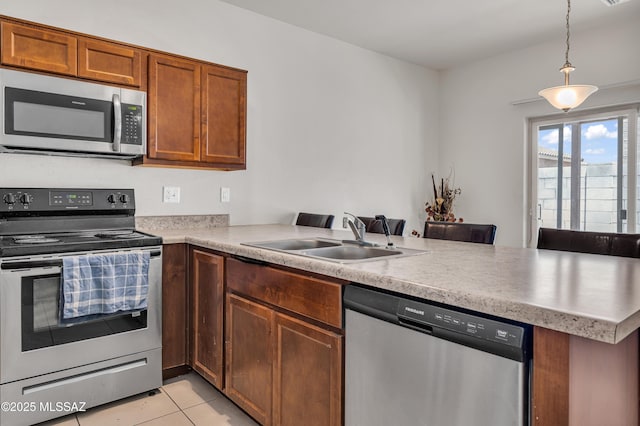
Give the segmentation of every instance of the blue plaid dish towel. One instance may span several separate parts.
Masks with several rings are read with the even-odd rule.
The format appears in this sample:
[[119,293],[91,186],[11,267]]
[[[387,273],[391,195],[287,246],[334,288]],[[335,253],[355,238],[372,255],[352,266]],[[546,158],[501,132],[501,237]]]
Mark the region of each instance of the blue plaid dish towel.
[[148,284],[149,252],[136,251],[119,253],[93,254],[64,257],[61,284],[61,303],[62,319],[70,319],[92,315],[111,314],[122,311],[133,311],[146,309],[147,305]]

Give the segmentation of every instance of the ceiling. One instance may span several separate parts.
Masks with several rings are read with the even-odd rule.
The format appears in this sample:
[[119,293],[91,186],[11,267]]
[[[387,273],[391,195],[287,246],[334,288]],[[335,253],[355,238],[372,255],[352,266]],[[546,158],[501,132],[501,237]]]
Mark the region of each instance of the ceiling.
[[[465,63],[545,42],[556,40],[564,47],[566,4],[565,0],[449,0],[445,1],[425,0],[221,0],[227,3],[371,50],[437,70],[450,68]],[[574,33],[625,20],[634,19],[640,22],[640,0],[626,0],[614,6],[605,5],[603,0],[574,0],[571,6],[570,25]]]

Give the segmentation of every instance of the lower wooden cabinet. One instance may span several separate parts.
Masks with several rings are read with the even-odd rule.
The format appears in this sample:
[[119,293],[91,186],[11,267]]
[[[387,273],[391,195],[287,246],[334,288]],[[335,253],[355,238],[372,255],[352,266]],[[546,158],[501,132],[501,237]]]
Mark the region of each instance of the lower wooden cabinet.
[[[343,360],[344,335],[341,328],[329,325],[335,323],[342,325],[341,306],[342,282],[335,282],[279,269],[227,259],[226,334],[226,383],[225,394],[263,425],[308,425],[337,426],[342,424]],[[302,293],[309,303],[300,303]],[[315,310],[319,306],[324,306],[323,310]]]
[[188,324],[187,309],[187,246],[183,244],[168,244],[163,246],[162,287],[162,356],[163,376],[167,378],[177,374],[171,370],[187,366],[188,362],[187,328]]
[[227,300],[226,328],[227,332],[226,353],[226,386],[225,393],[253,417],[263,425],[271,424],[273,376],[273,327],[274,313],[272,309],[246,299],[240,296],[229,294]]
[[290,426],[301,425],[342,425],[342,368],[343,336],[334,332],[320,328],[288,315],[275,314],[275,356],[273,368],[274,375],[273,392],[273,424]]
[[343,361],[344,333],[342,327],[342,292],[345,281],[270,266],[248,263],[184,244],[168,244],[163,247],[163,373],[190,367],[215,386],[224,391],[227,396],[263,425],[337,426],[343,424],[343,390],[344,384]]
[[224,387],[223,374],[223,359],[224,347],[223,334],[224,282],[224,257],[219,255],[196,249],[191,249],[190,254],[191,265],[190,276],[191,310],[191,360],[190,365],[208,381],[220,389]]

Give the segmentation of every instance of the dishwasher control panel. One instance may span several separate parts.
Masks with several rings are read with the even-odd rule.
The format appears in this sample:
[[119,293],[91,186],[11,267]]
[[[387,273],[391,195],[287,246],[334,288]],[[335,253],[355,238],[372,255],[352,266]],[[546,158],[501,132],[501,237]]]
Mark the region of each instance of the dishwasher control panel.
[[400,320],[404,319],[414,323],[418,326],[436,327],[442,329],[451,331],[510,346],[518,347],[522,345],[524,337],[524,328],[519,326],[447,309],[432,305],[405,299],[400,299],[398,303],[397,315]]

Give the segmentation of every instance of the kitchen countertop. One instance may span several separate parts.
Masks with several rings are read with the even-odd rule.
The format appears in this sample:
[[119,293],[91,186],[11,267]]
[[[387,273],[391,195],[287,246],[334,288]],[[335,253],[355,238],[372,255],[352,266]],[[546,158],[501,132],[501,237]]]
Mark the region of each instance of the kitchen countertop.
[[[241,245],[241,243],[293,238],[319,237],[341,239],[353,239],[352,232],[346,231],[287,225],[253,225],[202,229],[164,230],[150,229],[146,231],[163,237],[164,244],[186,243],[351,281],[539,326],[607,343],[618,343],[640,326],[640,263],[637,259],[555,251],[507,247],[407,237],[391,237],[396,246],[428,250],[425,254],[413,256],[348,264],[343,264]],[[367,234],[366,240],[386,244],[385,235]]]

